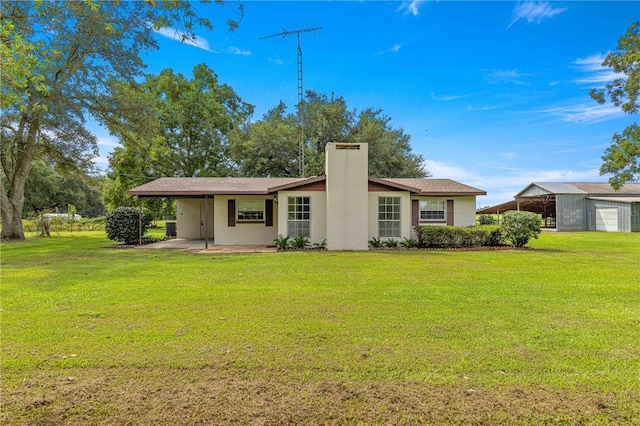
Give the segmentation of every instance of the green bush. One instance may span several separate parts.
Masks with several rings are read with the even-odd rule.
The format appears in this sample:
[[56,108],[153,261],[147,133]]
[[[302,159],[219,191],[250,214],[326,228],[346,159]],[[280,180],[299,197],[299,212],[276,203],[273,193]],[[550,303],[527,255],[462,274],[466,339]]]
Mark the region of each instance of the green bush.
[[409,239],[405,237],[404,240],[401,241],[400,244],[402,247],[410,249],[411,248],[415,248],[418,246],[418,242],[414,239],[409,238]]
[[369,246],[374,249],[376,249],[384,247],[384,243],[381,239],[377,237],[373,237],[372,239],[368,241]]
[[[134,245],[139,243],[140,221],[139,210],[133,207],[118,207],[106,216],[106,221],[105,228],[107,236],[110,240],[120,242],[129,245]],[[142,213],[142,235],[144,236],[148,229],[152,221],[152,216],[145,208]]]
[[542,221],[538,215],[530,212],[518,211],[509,211],[503,215],[501,223],[501,229],[504,237],[517,247],[524,247],[532,237],[537,239],[541,231]]
[[446,226],[417,226],[416,231],[418,238],[417,245],[421,248],[465,248],[485,246],[500,246],[505,244],[504,239],[499,226],[472,226],[468,227]]
[[301,235],[299,235],[291,240],[290,243],[290,247],[294,248],[295,249],[304,249],[310,246],[311,244],[309,240],[305,237]]
[[486,214],[483,214],[478,217],[478,224],[481,225],[494,225],[498,223],[497,219],[494,216]]
[[287,236],[278,235],[278,236],[274,241],[276,247],[281,250],[285,250],[285,249],[289,248],[290,244],[290,238],[291,237]]
[[487,234],[487,239],[485,242],[485,246],[501,246],[506,245],[506,241],[504,235],[501,230],[500,226],[496,225],[485,225],[481,227],[483,228]]

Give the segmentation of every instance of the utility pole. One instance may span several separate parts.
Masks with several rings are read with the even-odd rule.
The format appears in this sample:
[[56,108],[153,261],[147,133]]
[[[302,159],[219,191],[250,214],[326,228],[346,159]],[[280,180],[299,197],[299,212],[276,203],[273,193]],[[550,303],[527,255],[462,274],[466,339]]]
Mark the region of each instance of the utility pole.
[[259,38],[261,40],[278,36],[285,38],[290,35],[297,35],[297,58],[298,98],[298,123],[300,131],[299,152],[299,176],[304,178],[305,172],[304,150],[305,146],[304,137],[304,102],[303,79],[302,52],[300,41],[300,34],[303,33],[316,31],[322,29],[322,27],[313,27],[304,29],[292,30],[290,31],[283,28],[282,32]]

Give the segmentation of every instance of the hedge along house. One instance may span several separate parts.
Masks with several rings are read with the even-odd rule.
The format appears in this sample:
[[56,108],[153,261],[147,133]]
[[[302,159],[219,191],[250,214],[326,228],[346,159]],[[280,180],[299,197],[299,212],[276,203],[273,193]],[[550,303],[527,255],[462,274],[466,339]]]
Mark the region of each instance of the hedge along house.
[[499,214],[508,210],[521,210],[530,211],[541,214],[546,224],[554,226],[557,231],[598,231],[621,232],[640,232],[640,183],[627,183],[618,191],[614,190],[608,183],[578,183],[534,182],[515,195],[513,201],[477,210],[479,214]]
[[368,144],[328,143],[325,150],[325,175],[308,178],[161,178],[127,191],[131,195],[142,197],[167,197],[177,199],[177,237],[183,239],[204,239],[218,245],[271,245],[279,235],[292,237],[303,236],[318,244],[326,241],[328,250],[367,250],[370,238],[393,239],[411,238],[414,225],[455,226],[475,225],[476,195],[486,195],[485,191],[446,179],[373,178],[368,176]]

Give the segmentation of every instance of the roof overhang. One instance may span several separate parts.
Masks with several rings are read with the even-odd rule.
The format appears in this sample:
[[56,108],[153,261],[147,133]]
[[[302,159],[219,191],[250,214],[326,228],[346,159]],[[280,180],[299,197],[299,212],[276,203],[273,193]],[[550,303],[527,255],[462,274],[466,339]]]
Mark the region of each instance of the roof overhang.
[[293,190],[298,189],[305,186],[316,183],[326,181],[326,175],[319,175],[321,176],[316,176],[296,182],[294,182],[277,186],[271,187],[267,190],[270,194],[285,190]]
[[414,194],[420,194],[420,189],[390,181],[382,178],[368,177],[368,182],[373,183],[397,190],[408,191]]
[[620,196],[622,197],[588,197],[589,200],[602,201],[610,202],[625,203],[629,204],[634,203],[640,203],[640,197],[626,197]]

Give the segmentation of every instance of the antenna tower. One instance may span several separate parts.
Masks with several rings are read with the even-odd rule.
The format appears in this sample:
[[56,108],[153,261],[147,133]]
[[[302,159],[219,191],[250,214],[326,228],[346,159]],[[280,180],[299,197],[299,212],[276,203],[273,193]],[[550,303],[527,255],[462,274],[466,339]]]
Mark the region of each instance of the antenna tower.
[[313,27],[304,29],[292,30],[290,31],[283,28],[282,32],[259,38],[261,40],[278,36],[285,38],[290,35],[297,35],[297,64],[298,94],[298,122],[300,130],[299,153],[299,176],[304,177],[305,173],[304,146],[305,148],[304,137],[304,103],[303,80],[302,51],[300,43],[300,34],[303,33],[316,31],[322,29],[322,27]]

